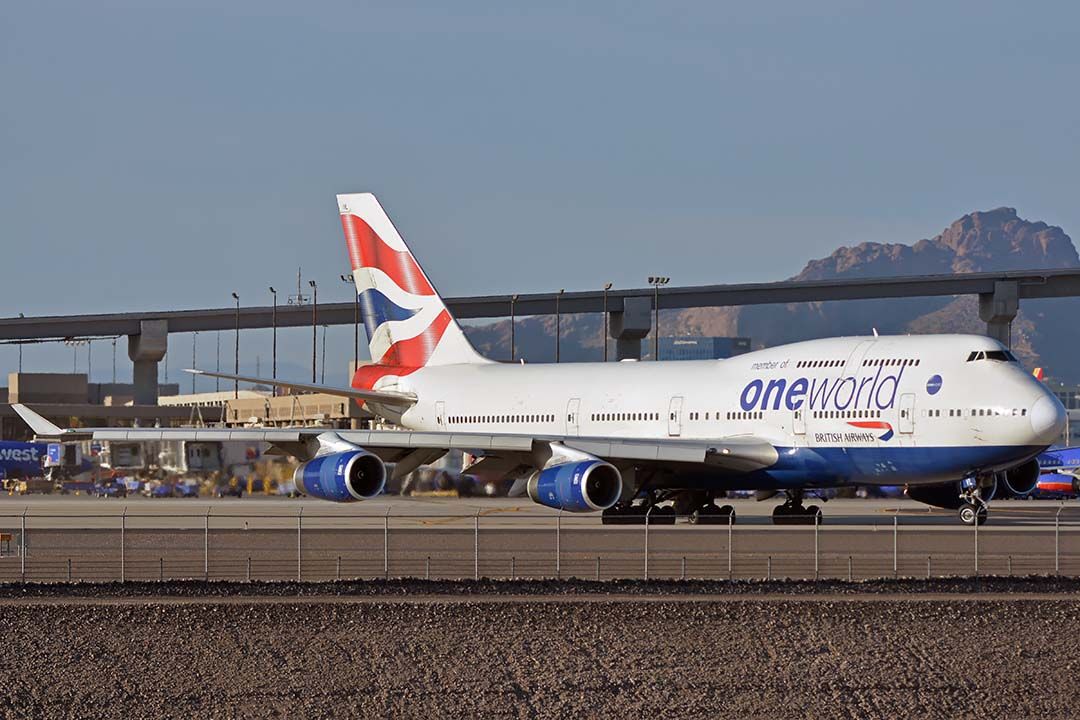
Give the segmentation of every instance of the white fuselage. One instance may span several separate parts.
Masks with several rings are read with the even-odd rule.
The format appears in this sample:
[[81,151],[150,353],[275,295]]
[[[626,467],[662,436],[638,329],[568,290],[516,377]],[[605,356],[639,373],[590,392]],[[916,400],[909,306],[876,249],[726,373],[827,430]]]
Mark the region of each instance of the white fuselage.
[[418,430],[619,438],[658,438],[717,439],[745,436],[772,443],[782,454],[775,473],[752,484],[788,483],[800,478],[815,484],[935,482],[1016,465],[1039,452],[1060,436],[1065,411],[1053,395],[1015,362],[981,357],[978,353],[1004,354],[1003,346],[986,337],[963,335],[930,335],[838,338],[800,342],[715,361],[542,364],[475,364],[426,367],[397,380],[392,389],[415,394],[419,401],[401,416],[401,425]]

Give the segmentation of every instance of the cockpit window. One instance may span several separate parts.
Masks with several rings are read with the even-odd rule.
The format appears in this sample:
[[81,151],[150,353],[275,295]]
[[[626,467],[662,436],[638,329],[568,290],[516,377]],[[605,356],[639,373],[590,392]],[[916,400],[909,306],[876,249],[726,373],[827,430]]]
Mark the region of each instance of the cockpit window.
[[992,350],[990,351],[973,351],[968,355],[967,362],[982,360],[991,360],[1003,362],[1017,362],[1016,358],[1010,351],[1004,350]]

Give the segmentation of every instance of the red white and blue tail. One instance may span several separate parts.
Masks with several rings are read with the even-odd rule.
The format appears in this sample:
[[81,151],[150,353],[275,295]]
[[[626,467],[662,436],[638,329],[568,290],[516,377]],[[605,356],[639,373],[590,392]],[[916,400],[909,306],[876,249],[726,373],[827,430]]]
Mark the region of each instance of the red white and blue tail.
[[369,340],[369,350],[374,365],[359,369],[353,384],[370,388],[383,377],[406,375],[424,366],[490,362],[475,351],[373,194],[338,194],[337,199],[363,321]]

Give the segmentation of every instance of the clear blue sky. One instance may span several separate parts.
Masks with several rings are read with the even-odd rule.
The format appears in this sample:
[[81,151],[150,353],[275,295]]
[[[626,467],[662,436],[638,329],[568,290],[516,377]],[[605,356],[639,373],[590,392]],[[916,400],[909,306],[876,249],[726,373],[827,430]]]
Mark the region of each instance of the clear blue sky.
[[[288,287],[299,265],[335,300],[350,297],[337,278],[347,267],[333,194],[368,189],[378,194],[438,287],[447,294],[592,288],[608,281],[635,287],[654,272],[685,284],[783,279],[838,246],[867,240],[908,242],[933,235],[963,212],[1006,205],[1080,235],[1080,61],[1080,8],[1074,3],[954,2],[600,3],[397,3],[155,2],[0,2],[0,240],[4,249],[0,315],[224,306],[235,289],[246,303],[268,302],[267,284]],[[331,329],[328,379],[343,380],[352,329]],[[43,369],[70,369],[71,350],[27,350]],[[308,335],[290,334],[283,355],[299,368],[306,362]],[[180,338],[175,364],[190,365],[190,340]],[[0,347],[0,371],[14,369],[15,350]],[[268,360],[269,339],[252,332],[251,346]]]

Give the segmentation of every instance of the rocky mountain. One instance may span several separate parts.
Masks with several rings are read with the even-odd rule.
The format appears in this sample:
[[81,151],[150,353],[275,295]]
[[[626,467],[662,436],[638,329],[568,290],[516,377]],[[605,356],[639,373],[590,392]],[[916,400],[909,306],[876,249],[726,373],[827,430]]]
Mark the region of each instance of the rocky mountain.
[[[1080,257],[1071,239],[1061,228],[1020,218],[1014,208],[1003,207],[964,215],[934,238],[920,240],[911,245],[867,242],[837,250],[827,257],[811,260],[793,280],[816,280],[1080,267]],[[975,297],[923,298],[694,309],[661,313],[661,328],[664,335],[749,335],[757,347],[831,335],[887,333],[984,332]],[[1080,299],[1023,301],[1020,314],[1013,325],[1013,348],[1028,365],[1042,365],[1061,379],[1080,380],[1080,364],[1074,361],[1080,351],[1080,337],[1073,328],[1080,311]],[[562,318],[561,358],[565,361],[598,359],[602,352],[600,318],[593,315],[569,315]],[[519,318],[514,332],[517,355],[535,363],[554,360],[554,317]],[[471,339],[488,357],[509,358],[509,322],[503,321],[466,329]]]

